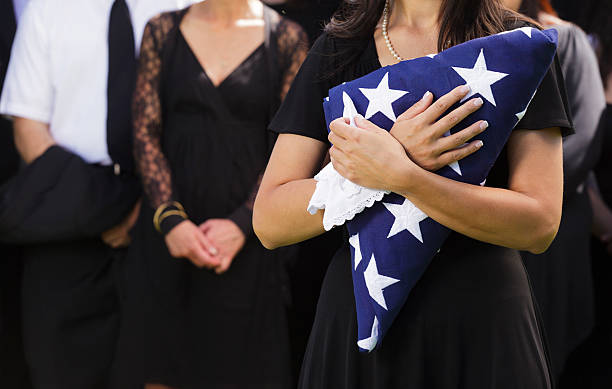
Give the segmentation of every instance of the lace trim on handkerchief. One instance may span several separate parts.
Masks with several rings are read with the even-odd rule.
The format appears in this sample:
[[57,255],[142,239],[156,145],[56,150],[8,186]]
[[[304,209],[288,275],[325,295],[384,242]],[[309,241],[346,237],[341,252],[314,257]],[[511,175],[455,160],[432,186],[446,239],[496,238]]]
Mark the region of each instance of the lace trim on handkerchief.
[[365,209],[373,206],[375,202],[379,201],[389,192],[385,191],[370,189],[356,184],[343,177],[336,171],[330,162],[314,177],[317,182],[316,188],[307,209],[309,213],[315,214],[318,210],[325,209],[323,224],[326,231],[330,230],[335,226],[341,226],[347,221],[352,219]]

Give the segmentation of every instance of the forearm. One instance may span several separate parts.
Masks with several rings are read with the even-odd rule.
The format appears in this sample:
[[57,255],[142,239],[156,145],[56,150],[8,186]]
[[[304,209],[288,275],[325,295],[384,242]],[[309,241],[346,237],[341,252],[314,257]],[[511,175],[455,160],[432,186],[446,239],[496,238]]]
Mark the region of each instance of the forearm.
[[270,249],[285,246],[303,241],[319,235],[325,232],[323,225],[323,210],[312,216],[307,210],[308,205],[316,186],[316,181],[312,179],[301,179],[282,184],[273,188],[260,190],[256,200],[253,215],[253,226],[256,234],[264,246]]
[[16,117],[13,122],[15,146],[22,159],[28,164],[35,160],[47,150],[51,146],[55,144],[55,142],[50,133],[48,124],[28,119]]
[[556,235],[559,223],[559,219],[554,212],[550,212],[547,206],[529,195],[511,190],[471,185],[448,179],[433,173],[421,169],[410,177],[411,183],[405,183],[399,192],[429,216],[444,226],[474,239],[502,246],[539,253],[544,252]]

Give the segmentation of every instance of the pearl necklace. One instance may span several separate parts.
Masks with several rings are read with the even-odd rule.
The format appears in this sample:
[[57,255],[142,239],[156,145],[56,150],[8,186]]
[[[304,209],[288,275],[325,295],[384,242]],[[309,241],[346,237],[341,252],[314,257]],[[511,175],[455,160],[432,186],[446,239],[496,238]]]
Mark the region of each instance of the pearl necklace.
[[[382,34],[388,49],[395,59],[399,61],[404,61],[405,59],[400,56],[395,50],[392,44],[388,34],[388,29],[390,9],[390,0],[385,0],[385,6],[383,11],[382,30]],[[446,47],[450,47],[452,41],[448,40],[446,43]]]
[[388,33],[389,14],[390,2],[389,0],[385,0],[385,6],[383,12],[382,30],[382,34],[385,41],[386,45],[390,52],[396,60],[400,61],[404,60],[395,50],[390,40]]

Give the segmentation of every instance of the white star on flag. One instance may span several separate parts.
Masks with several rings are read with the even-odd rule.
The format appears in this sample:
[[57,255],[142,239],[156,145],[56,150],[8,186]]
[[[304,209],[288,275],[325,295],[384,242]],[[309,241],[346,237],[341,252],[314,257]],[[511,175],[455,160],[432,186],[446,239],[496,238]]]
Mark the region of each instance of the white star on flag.
[[495,106],[497,106],[490,86],[508,75],[509,74],[487,70],[487,66],[483,50],[482,48],[473,68],[452,67],[466,82],[470,86],[471,90],[461,101],[462,103],[472,96],[478,93],[485,99]]
[[350,123],[348,123],[352,126],[356,126],[354,121],[355,117],[358,113],[357,109],[354,105],[354,103],[350,97],[346,92],[343,92],[343,101],[344,105],[343,114],[343,118],[347,118],[350,119]]
[[[526,113],[526,112],[528,108],[531,103],[537,92],[537,88],[536,90],[527,104],[527,105],[524,110],[520,112],[515,114],[519,122],[520,122]],[[517,123],[518,125],[518,122]]]
[[376,345],[378,341],[379,329],[379,324],[378,320],[376,316],[374,316],[374,319],[371,332],[371,336],[362,340],[358,340],[357,344],[361,348],[368,351],[372,351]]
[[400,90],[389,89],[388,71],[383,77],[379,84],[376,88],[359,88],[360,90],[369,101],[366,113],[365,118],[368,119],[375,115],[378,111],[394,122],[398,119],[397,118],[391,104],[408,93],[408,92]]
[[357,270],[357,268],[362,259],[362,254],[360,248],[359,234],[357,233],[349,238],[349,244],[354,248],[355,252],[354,259],[355,259],[354,264],[355,270]]
[[512,30],[506,31],[499,33],[499,35],[507,34],[516,31],[520,31],[530,38],[532,37],[532,28],[527,26],[528,27],[523,27]]
[[407,199],[404,199],[403,204],[383,203],[387,210],[392,213],[395,218],[394,222],[387,237],[389,238],[405,230],[409,231],[413,236],[423,243],[422,233],[420,227],[420,222],[428,218],[429,217]]
[[391,277],[381,275],[378,270],[374,254],[373,253],[370,262],[364,273],[365,282],[370,296],[382,307],[386,310],[388,310],[383,293],[383,289],[400,281]]

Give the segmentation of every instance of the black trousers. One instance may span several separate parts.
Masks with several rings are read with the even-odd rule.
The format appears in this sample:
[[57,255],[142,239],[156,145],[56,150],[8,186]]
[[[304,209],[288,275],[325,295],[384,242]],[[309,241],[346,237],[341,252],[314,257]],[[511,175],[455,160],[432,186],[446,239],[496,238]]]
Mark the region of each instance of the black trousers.
[[92,239],[24,247],[23,251],[22,308],[25,355],[34,389],[106,389],[109,383],[119,330],[119,308],[118,267],[124,253],[108,248],[98,239]]

